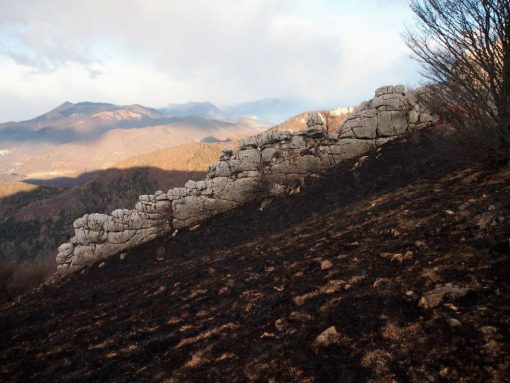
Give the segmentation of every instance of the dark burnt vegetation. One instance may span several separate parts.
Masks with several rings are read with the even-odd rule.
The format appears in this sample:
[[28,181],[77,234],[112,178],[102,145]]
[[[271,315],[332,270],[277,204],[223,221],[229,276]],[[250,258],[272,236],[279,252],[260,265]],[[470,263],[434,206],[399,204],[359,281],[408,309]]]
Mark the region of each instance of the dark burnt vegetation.
[[[504,245],[510,231],[510,175],[506,169],[470,168],[461,163],[453,163],[433,149],[436,139],[423,132],[370,153],[359,167],[350,161],[319,177],[306,180],[299,193],[249,204],[209,220],[193,230],[179,232],[175,237],[158,240],[127,252],[123,261],[116,257],[48,284],[0,309],[0,375],[5,381],[226,382],[278,382],[449,381],[505,381],[510,361],[508,322],[510,310],[509,286],[510,255]],[[422,294],[446,283],[470,288],[470,293],[459,299],[448,298],[434,309],[426,310],[417,306]],[[315,337],[333,325],[339,334],[329,346],[314,346]]]

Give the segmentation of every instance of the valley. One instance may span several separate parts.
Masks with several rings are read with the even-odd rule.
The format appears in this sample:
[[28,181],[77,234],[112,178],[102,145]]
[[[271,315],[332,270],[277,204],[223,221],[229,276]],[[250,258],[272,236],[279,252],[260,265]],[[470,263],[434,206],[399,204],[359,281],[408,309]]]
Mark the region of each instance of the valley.
[[0,383],[510,383],[510,0],[225,1],[1,0],[0,21]]

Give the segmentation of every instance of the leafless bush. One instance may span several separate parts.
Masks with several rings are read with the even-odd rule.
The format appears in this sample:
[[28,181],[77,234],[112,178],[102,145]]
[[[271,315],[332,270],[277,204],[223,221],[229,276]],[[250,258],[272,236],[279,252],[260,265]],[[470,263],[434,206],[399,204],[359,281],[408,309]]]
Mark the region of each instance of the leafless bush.
[[334,132],[338,132],[341,128],[341,127],[347,118],[347,113],[345,114],[335,114],[329,111],[322,112],[322,113],[325,120],[325,127],[328,133]]
[[425,78],[430,81],[431,86],[422,101],[433,112],[455,129],[454,136],[460,146],[464,146],[464,154],[473,149],[471,157],[500,164],[508,164],[510,160],[510,0],[413,0],[410,6],[418,18],[416,30],[407,32],[405,40],[419,62],[423,65]]
[[471,163],[497,164],[506,161],[505,152],[501,147],[501,136],[497,128],[491,124],[487,124],[479,118],[476,111],[463,107],[441,105],[441,98],[433,98],[438,90],[433,92],[419,94],[419,101],[440,116],[435,127],[432,128],[434,140],[437,148],[444,156],[456,161]]

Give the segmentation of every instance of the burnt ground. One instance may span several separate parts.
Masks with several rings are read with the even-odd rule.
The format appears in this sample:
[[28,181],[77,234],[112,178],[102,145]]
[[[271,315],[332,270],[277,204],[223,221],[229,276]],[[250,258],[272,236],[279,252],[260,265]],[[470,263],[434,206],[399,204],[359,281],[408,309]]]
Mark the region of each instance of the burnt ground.
[[[72,275],[52,281],[0,309],[0,382],[443,382],[510,382],[510,253],[507,246],[510,232],[510,168],[496,170],[455,164],[433,152],[433,143],[424,135],[407,142],[392,143],[369,155],[360,167],[348,162],[323,176],[306,181],[299,193],[248,205],[214,218],[192,231],[179,232],[175,238],[161,239],[128,252],[124,261],[116,257]],[[435,307],[426,309],[418,306],[421,295],[447,283],[470,289],[463,297],[448,296]],[[328,344],[316,345],[314,339],[332,325],[338,332]]]

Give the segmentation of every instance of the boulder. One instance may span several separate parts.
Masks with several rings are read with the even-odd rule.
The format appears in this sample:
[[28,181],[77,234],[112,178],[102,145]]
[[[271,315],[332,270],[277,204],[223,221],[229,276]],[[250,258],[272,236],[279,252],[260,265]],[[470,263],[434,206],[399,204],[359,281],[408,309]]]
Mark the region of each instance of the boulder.
[[108,220],[109,216],[105,214],[94,213],[87,216],[87,226],[90,230],[97,231],[103,231],[104,229],[105,224]]
[[74,250],[74,246],[70,243],[65,243],[61,245],[60,245],[58,249],[58,252],[56,257],[56,261],[57,265],[68,264],[71,262],[71,259],[73,255]]
[[210,173],[209,173],[211,177],[229,177],[233,174],[230,168],[230,164],[232,160],[229,161],[220,161],[219,163],[212,167]]
[[82,217],[77,219],[73,222],[73,228],[77,229],[78,228],[83,227],[87,227],[88,214],[86,214]]
[[369,108],[370,106],[370,102],[368,101],[362,101],[358,106],[354,108],[354,112],[360,112],[365,110]]
[[239,142],[239,146],[240,150],[242,150],[250,148],[258,148],[258,143],[256,137],[247,137],[249,138],[241,139]]
[[104,226],[106,232],[114,232],[121,231],[126,229],[129,223],[127,219],[126,220],[124,215],[123,214],[120,218],[117,216],[113,216],[113,213],[108,219]]
[[95,260],[93,248],[92,246],[84,245],[79,245],[75,247],[71,263],[71,267],[75,268],[84,266],[94,261]]
[[[223,191],[228,183],[231,182],[231,179],[226,177],[217,177],[208,181],[208,186],[206,190],[210,191],[210,195],[220,198],[222,195]],[[207,193],[203,193],[201,194],[205,194]]]
[[386,110],[400,110],[404,109],[405,105],[404,100],[402,94],[384,94],[373,99],[371,103],[370,102],[371,107],[377,109],[382,107],[386,107]]
[[446,285],[424,293],[419,302],[419,307],[426,309],[430,309],[438,306],[443,303],[444,299],[449,299],[454,300],[463,297],[473,290],[472,289],[463,287],[455,286],[452,284],[446,284]]
[[398,85],[394,86],[383,86],[376,89],[375,93],[375,97],[377,97],[388,94],[399,94],[403,95],[405,92],[405,86],[403,85]]
[[320,157],[313,155],[305,155],[297,157],[297,158],[295,167],[299,170],[299,173],[311,174],[320,172],[321,168],[321,164]]
[[171,214],[171,202],[167,200],[165,201],[158,201],[155,205],[155,209],[158,213],[167,214]]
[[290,148],[297,149],[304,148],[307,146],[307,142],[303,134],[293,134],[290,139],[290,140],[289,144]]
[[319,335],[316,338],[313,343],[313,345],[317,348],[327,347],[337,343],[340,338],[340,334],[336,330],[335,326],[331,326],[325,330]]
[[275,129],[270,129],[266,131],[257,136],[257,147],[262,148],[266,146],[271,144],[276,143],[285,139],[289,136],[289,134],[284,132],[281,132]]
[[377,112],[373,109],[368,109],[352,114],[345,122],[341,130],[339,137],[340,139],[344,138],[348,138],[371,139],[376,137],[377,121]]

